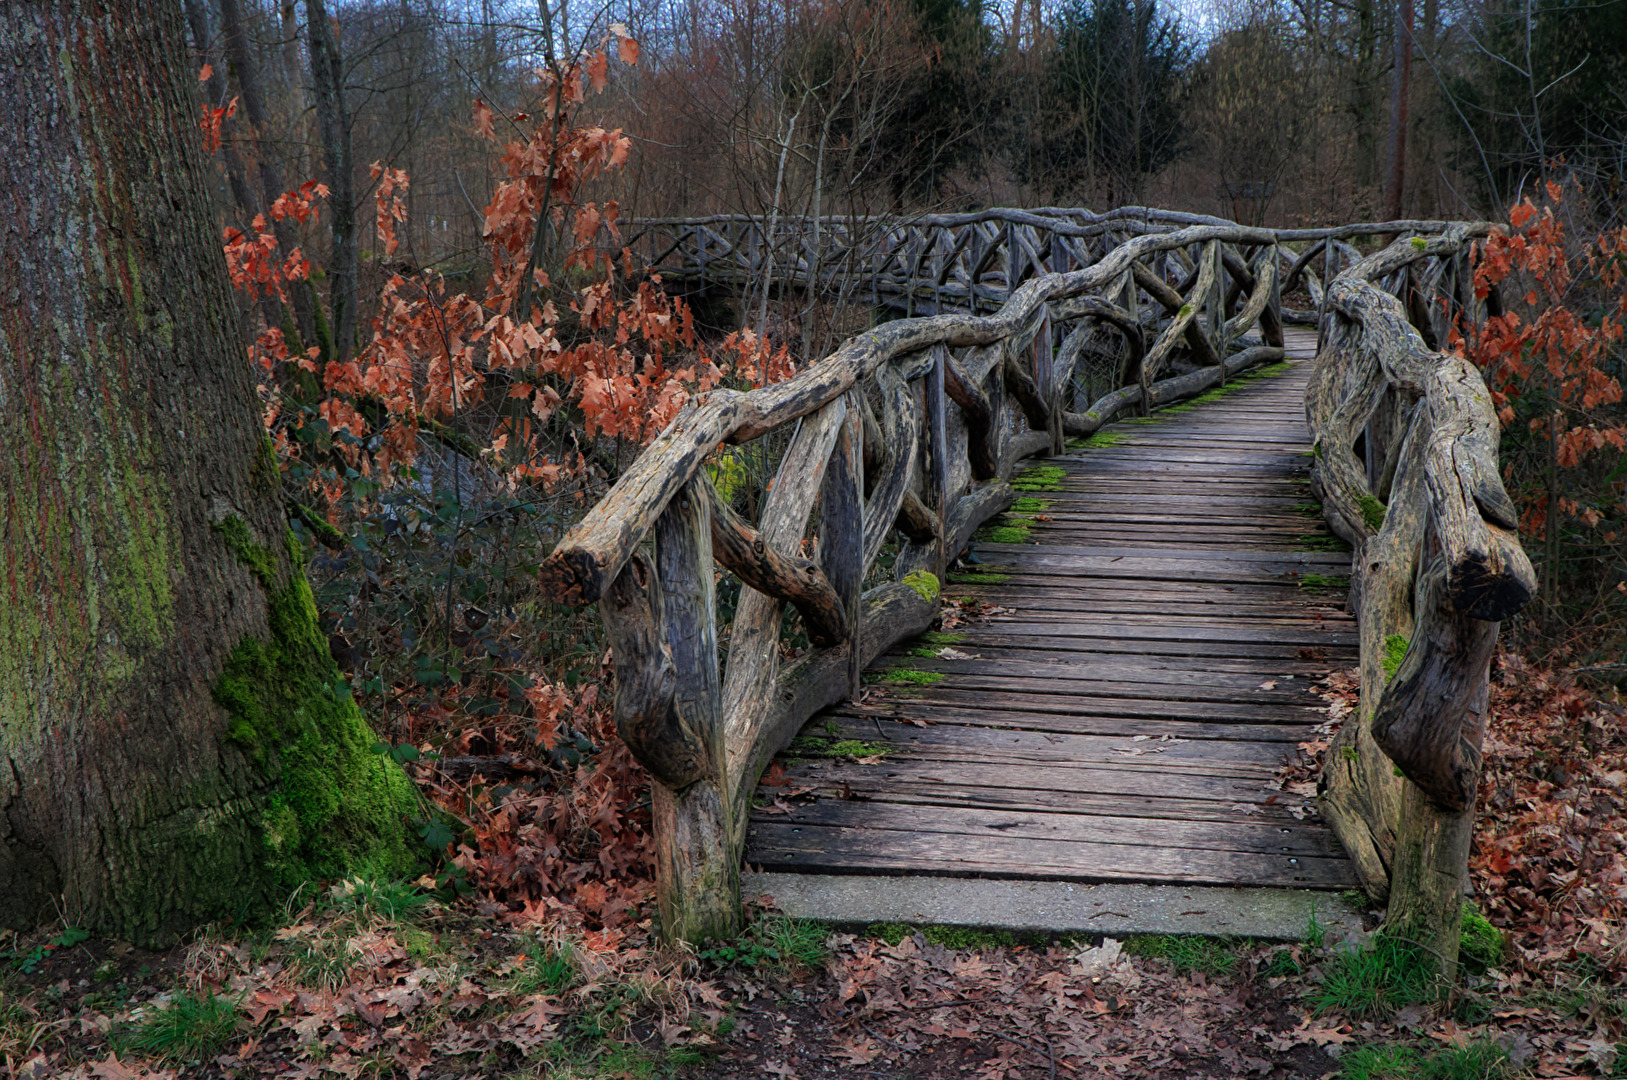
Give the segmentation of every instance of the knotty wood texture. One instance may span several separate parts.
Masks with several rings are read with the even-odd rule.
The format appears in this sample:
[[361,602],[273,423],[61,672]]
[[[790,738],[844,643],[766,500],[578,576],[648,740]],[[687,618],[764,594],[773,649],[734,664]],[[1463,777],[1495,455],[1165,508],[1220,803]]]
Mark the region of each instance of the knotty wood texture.
[[[887,747],[887,753],[861,759],[786,755],[787,787],[763,787],[749,827],[746,863],[766,869],[818,873],[898,873],[1344,889],[1358,879],[1329,829],[1308,812],[1314,800],[1267,787],[1277,769],[1323,718],[1311,682],[1330,669],[1355,665],[1359,640],[1342,593],[1300,586],[1305,574],[1346,575],[1350,555],[1306,545],[1305,536],[1327,536],[1323,523],[1295,508],[1311,502],[1303,396],[1310,363],[1296,362],[1284,373],[1254,382],[1189,411],[1126,427],[1116,445],[1072,451],[1052,461],[1066,472],[1059,491],[1032,493],[1051,502],[1023,544],[973,543],[979,571],[1007,576],[998,583],[950,584],[946,592],[1011,608],[1012,612],[959,629],[967,638],[951,647],[970,658],[918,658],[898,649],[871,668],[865,699],[829,710],[808,723],[804,735]],[[943,675],[925,686],[880,682],[899,664]],[[1308,358],[1315,342],[1290,329],[1289,355]],[[807,786],[821,793],[815,802],[775,798]]]

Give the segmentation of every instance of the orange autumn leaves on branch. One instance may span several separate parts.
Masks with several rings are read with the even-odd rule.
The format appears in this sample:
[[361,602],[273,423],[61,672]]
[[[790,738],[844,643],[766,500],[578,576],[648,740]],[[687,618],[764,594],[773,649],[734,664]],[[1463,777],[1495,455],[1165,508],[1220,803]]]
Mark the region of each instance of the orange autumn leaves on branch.
[[[773,349],[747,330],[732,334],[710,355],[700,346],[688,306],[666,294],[655,276],[631,285],[617,273],[631,274],[631,257],[620,245],[618,204],[582,198],[588,184],[627,163],[631,142],[621,131],[574,123],[578,107],[608,84],[611,47],[623,63],[637,62],[638,44],[617,24],[600,45],[573,64],[540,70],[537,111],[502,117],[503,129],[517,136],[501,145],[502,180],[484,214],[491,276],[482,295],[452,294],[434,271],[390,275],[381,291],[370,335],[353,360],[317,362],[319,349],[291,356],[281,328],[266,328],[251,353],[268,371],[293,362],[318,377],[324,396],[314,409],[286,409],[272,384],[267,418],[280,451],[298,458],[302,442],[336,450],[359,475],[387,482],[397,464],[411,464],[419,421],[458,422],[477,411],[490,461],[514,479],[551,485],[586,475],[585,442],[602,437],[646,443],[694,396],[722,383],[751,386],[787,378],[794,370],[786,348]],[[282,286],[309,273],[297,250],[280,259],[275,238],[257,218],[254,236],[229,229],[226,251],[234,282],[245,292],[283,297]],[[406,219],[407,173],[376,162],[372,168],[378,258],[394,257]],[[306,221],[325,187],[309,184],[279,200],[272,213]],[[342,497],[344,477],[313,459],[309,483],[326,491],[330,508]],[[477,100],[474,110],[475,133],[497,144],[497,111]],[[302,425],[318,423],[317,438],[291,438]],[[573,283],[569,291],[556,286],[561,275]]]
[[[1557,183],[1546,184],[1549,204],[1540,209],[1528,198],[1510,210],[1510,228],[1495,230],[1478,249],[1474,280],[1476,296],[1485,301],[1496,288],[1506,307],[1466,337],[1454,329],[1451,344],[1483,370],[1504,428],[1522,421],[1533,438],[1546,445],[1557,468],[1576,469],[1600,451],[1627,452],[1627,425],[1605,408],[1622,402],[1622,385],[1611,369],[1616,366],[1627,316],[1627,227],[1606,231],[1582,245],[1567,237],[1565,222],[1553,212],[1564,194]],[[1556,508],[1561,519],[1577,519],[1589,526],[1597,525],[1612,509],[1584,499],[1558,497]],[[1541,531],[1550,515],[1547,492],[1526,497],[1521,528],[1529,532]]]

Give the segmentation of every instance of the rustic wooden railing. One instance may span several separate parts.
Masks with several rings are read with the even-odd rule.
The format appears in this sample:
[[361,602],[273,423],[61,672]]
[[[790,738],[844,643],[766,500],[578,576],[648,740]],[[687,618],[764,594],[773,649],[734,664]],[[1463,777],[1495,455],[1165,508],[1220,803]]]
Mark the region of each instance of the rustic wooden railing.
[[1329,752],[1321,804],[1372,896],[1389,901],[1386,928],[1432,949],[1448,968],[1454,965],[1486,716],[1489,666],[1500,622],[1519,611],[1535,592],[1535,576],[1517,537],[1517,513],[1502,484],[1498,461],[1499,424],[1489,393],[1473,364],[1441,349],[1452,318],[1483,319],[1485,302],[1476,299],[1469,260],[1469,243],[1492,226],[1461,223],[1429,237],[1404,237],[1375,255],[1346,264],[1318,298],[1327,313],[1306,406],[1317,444],[1313,476],[1329,527],[1353,545],[1352,604],[1359,617],[1361,649],[1361,723],[1345,723]]
[[[993,209],[972,213],[879,218],[724,215],[640,220],[632,223],[626,243],[645,265],[659,269],[666,278],[763,289],[788,286],[806,288],[816,280],[824,291],[838,291],[845,285],[853,297],[912,316],[950,311],[989,311],[1005,303],[1025,279],[1092,265],[1129,237],[1197,225],[1230,226],[1226,219],[1141,207],[1124,207],[1098,215],[1079,208]],[[1401,232],[1434,234],[1448,227],[1445,221],[1405,221],[1274,231],[1277,242],[1319,244]],[[1285,321],[1313,324],[1318,313],[1303,308],[1283,312]]]
[[[1009,480],[1023,458],[1060,452],[1065,437],[1089,435],[1124,412],[1179,401],[1282,354],[1280,295],[1301,278],[1330,320],[1329,353],[1319,365],[1312,419],[1328,448],[1320,473],[1336,528],[1363,552],[1371,535],[1451,544],[1446,596],[1482,595],[1489,586],[1471,574],[1475,552],[1495,581],[1514,556],[1471,530],[1464,506],[1430,486],[1458,474],[1415,468],[1409,455],[1486,458],[1495,483],[1495,419],[1487,448],[1482,414],[1449,412],[1475,375],[1420,347],[1397,303],[1365,282],[1405,270],[1426,325],[1444,274],[1429,264],[1418,282],[1413,264],[1460,250],[1464,231],[1441,222],[1398,222],[1309,231],[1298,254],[1282,245],[1286,233],[1138,210],[1110,218],[1124,226],[1091,250],[1072,249],[1078,268],[1037,273],[1042,257],[1008,273],[997,313],[943,313],[891,322],[864,333],[785,383],[749,392],[716,390],[691,402],[557,547],[542,570],[544,588],[571,605],[599,602],[614,652],[617,730],[652,775],[658,901],[665,935],[693,941],[730,936],[739,925],[739,868],[753,792],[761,772],[816,711],[856,693],[860,670],[891,645],[925,630],[937,615],[942,573],[979,525],[1015,499]],[[1391,495],[1393,525],[1362,516],[1364,490],[1350,488],[1349,370],[1394,387],[1397,403],[1422,395],[1427,406],[1408,411],[1408,425],[1425,433],[1390,471],[1405,483],[1374,483],[1371,498]],[[715,489],[704,466],[722,449],[777,431],[793,433],[753,527]],[[1077,412],[1066,388],[1086,342],[1106,325],[1124,344],[1115,388]],[[721,665],[713,590],[714,561],[745,583]],[[1445,640],[1410,650],[1396,687],[1455,664],[1463,647]],[[1343,238],[1386,231],[1434,233],[1330,276],[1357,256]],[[800,614],[813,648],[791,662],[782,659],[781,630],[788,603]],[[897,542],[888,581],[860,592],[888,541]],[[1364,619],[1364,669],[1370,621],[1384,639],[1397,618]],[[1363,580],[1364,605],[1383,579],[1375,570]],[[1401,535],[1401,521],[1445,521]],[[1257,321],[1264,343],[1242,341]],[[1171,377],[1178,350],[1189,371]],[[1310,267],[1320,252],[1326,285]],[[915,250],[912,274],[931,258]]]

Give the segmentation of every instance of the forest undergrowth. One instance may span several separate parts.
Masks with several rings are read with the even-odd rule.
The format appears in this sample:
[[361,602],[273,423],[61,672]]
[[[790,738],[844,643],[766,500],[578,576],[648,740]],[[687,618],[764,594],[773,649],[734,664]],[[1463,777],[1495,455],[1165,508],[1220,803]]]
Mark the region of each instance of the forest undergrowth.
[[[0,940],[0,1078],[426,1077],[1158,1077],[1216,1076],[1382,1078],[1627,1076],[1627,710],[1578,686],[1572,677],[1501,654],[1494,677],[1492,715],[1461,985],[1447,989],[1420,977],[1406,949],[1369,930],[1335,937],[1313,922],[1301,941],[1277,943],[1160,937],[1044,939],[942,926],[830,927],[787,918],[760,897],[739,940],[696,948],[662,947],[654,938],[637,814],[579,818],[581,829],[609,828],[596,842],[542,851],[575,892],[500,882],[514,867],[491,858],[527,826],[461,845],[464,862],[477,862],[460,889],[429,875],[415,882],[340,881],[302,891],[269,926],[213,926],[173,951],[155,954],[58,926]],[[629,795],[636,782],[591,778],[625,752],[603,746],[580,765],[569,790]],[[1323,683],[1329,726],[1353,714],[1356,678],[1342,671]],[[1322,745],[1311,742],[1280,782],[1302,783]],[[598,739],[600,703],[589,700],[570,719]],[[615,846],[627,886],[611,890],[604,856]],[[543,750],[510,745],[511,766],[541,762]],[[493,794],[494,819],[519,818],[506,795]]]

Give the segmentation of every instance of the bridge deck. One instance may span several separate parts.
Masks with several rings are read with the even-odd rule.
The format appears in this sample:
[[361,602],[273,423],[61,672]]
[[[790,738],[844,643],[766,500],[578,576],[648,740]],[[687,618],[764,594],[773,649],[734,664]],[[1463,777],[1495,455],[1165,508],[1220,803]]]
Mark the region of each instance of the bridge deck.
[[[902,664],[944,676],[930,685],[874,683],[864,700],[815,717],[803,734],[887,747],[871,757],[786,756],[786,787],[759,789],[769,804],[752,817],[746,862],[766,870],[1344,889],[1357,882],[1351,865],[1311,810],[1313,798],[1269,786],[1282,764],[1323,718],[1311,682],[1328,670],[1356,663],[1356,623],[1342,612],[1343,593],[1301,586],[1307,574],[1346,575],[1349,554],[1306,546],[1305,536],[1327,536],[1320,520],[1295,509],[1310,501],[1303,393],[1308,362],[1180,414],[1112,428],[1125,436],[1115,445],[1074,451],[1051,462],[1066,474],[1024,544],[978,543],[979,570],[1004,581],[952,584],[947,592],[1011,610],[965,626],[949,657],[917,658],[904,649],[879,661],[870,678]],[[1310,355],[1302,335],[1292,335],[1290,355]],[[815,800],[774,798],[800,789],[819,793]]]

